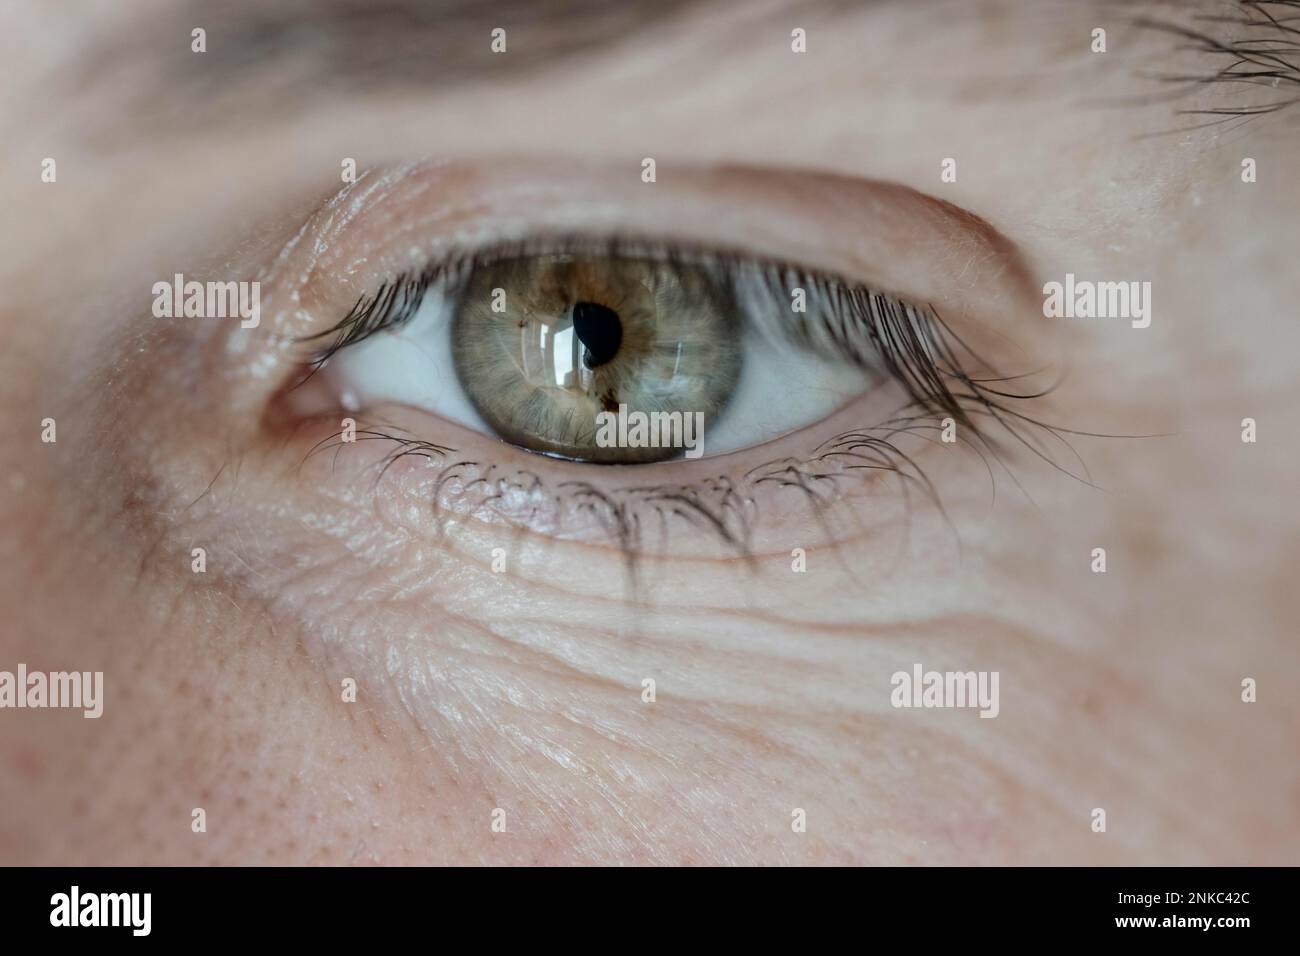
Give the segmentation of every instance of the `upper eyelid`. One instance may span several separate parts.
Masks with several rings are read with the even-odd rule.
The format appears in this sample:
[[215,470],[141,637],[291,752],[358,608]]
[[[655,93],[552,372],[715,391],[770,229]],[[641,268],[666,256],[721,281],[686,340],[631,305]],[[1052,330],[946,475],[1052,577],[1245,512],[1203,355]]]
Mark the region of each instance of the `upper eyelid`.
[[990,224],[970,211],[896,183],[807,170],[728,166],[660,166],[660,182],[646,187],[633,172],[605,164],[576,168],[572,164],[500,159],[439,164],[418,162],[387,170],[369,170],[326,203],[306,228],[295,273],[313,284],[337,285],[350,305],[361,293],[425,263],[453,257],[473,248],[547,235],[643,235],[716,250],[738,247],[754,258],[797,262],[911,299],[954,299],[961,295],[1037,296],[1039,288],[1016,244]]

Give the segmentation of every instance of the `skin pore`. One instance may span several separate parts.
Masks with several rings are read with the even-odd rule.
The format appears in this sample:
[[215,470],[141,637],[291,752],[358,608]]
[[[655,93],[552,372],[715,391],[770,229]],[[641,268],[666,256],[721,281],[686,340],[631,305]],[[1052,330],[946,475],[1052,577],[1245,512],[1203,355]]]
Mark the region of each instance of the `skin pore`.
[[[104,713],[0,709],[0,861],[16,864],[578,863],[1281,864],[1300,850],[1300,655],[1295,642],[1297,329],[1295,113],[1193,129],[1207,118],[1175,113],[1267,101],[1270,90],[1213,83],[1176,91],[1150,74],[1211,75],[1227,64],[1104,3],[959,2],[666,7],[652,16],[561,2],[549,23],[435,3],[409,21],[396,1],[371,8],[333,2],[214,14],[180,4],[88,4],[74,16],[30,3],[9,11],[0,229],[0,489],[0,669],[104,671]],[[361,434],[395,427],[455,453],[401,460],[375,480],[393,442],[381,439],[315,453],[343,417],[328,389],[286,395],[307,357],[300,338],[332,327],[384,277],[483,237],[532,231],[645,236],[794,263],[939,306],[945,319],[1004,375],[1036,375],[1015,410],[1072,432],[1031,431],[1049,462],[991,423],[1002,455],[910,434],[904,445],[940,502],[891,473],[849,476],[821,510],[797,487],[745,481],[754,468],[809,459],[827,440],[891,420],[906,401],[897,382],[881,381],[824,421],[723,456],[618,469],[542,459],[423,409],[391,405],[355,413]],[[262,321],[153,317],[151,287],[174,276],[262,280]],[[753,501],[748,552],[633,491],[724,479]],[[1040,288],[1066,277],[1152,283],[1152,320],[1043,318]],[[891,705],[891,675],[914,668],[999,673],[999,715]],[[599,497],[636,503],[643,525],[634,578]],[[1152,4],[1171,23],[1238,4]],[[206,26],[206,53],[192,52],[192,28]],[[43,158],[57,159],[57,181],[41,182]],[[1242,702],[1242,679],[1258,681],[1258,701]],[[1241,441],[1243,418],[1258,422],[1258,441]],[[807,53],[791,51],[792,29],[806,30]],[[508,34],[506,53],[489,49],[494,27]]]

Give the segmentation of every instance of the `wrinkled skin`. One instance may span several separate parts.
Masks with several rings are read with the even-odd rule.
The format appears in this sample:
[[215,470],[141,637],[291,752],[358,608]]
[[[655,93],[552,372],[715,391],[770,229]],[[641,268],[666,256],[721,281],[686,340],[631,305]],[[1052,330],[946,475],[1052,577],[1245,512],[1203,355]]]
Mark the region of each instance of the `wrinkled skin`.
[[[105,714],[0,710],[0,863],[1289,863],[1300,848],[1300,667],[1295,506],[1300,184],[1291,173],[1300,132],[1287,111],[1239,125],[1147,136],[1188,124],[1135,75],[1144,68],[1207,69],[1167,40],[1081,4],[908,4],[730,20],[704,6],[553,67],[443,88],[340,90],[322,100],[195,106],[175,128],[115,96],[116,72],[83,87],[57,79],[91,43],[110,43],[129,14],[106,7],[61,20],[39,3],[7,11],[0,283],[0,513],[0,666],[105,672]],[[846,232],[878,228],[839,197],[858,178],[901,185],[972,212],[1015,244],[1024,281],[976,242],[969,256],[933,245],[898,216],[869,267],[897,287],[950,289],[1017,373],[1041,366],[1064,372],[1059,387],[1023,408],[1040,421],[1115,437],[1046,439],[1065,473],[1012,446],[991,472],[964,446],[915,446],[944,511],[886,478],[853,486],[821,522],[797,491],[761,493],[752,561],[681,521],[643,548],[634,592],[616,542],[581,523],[568,533],[453,503],[435,521],[425,474],[406,462],[374,485],[375,448],[306,456],[335,426],[294,423],[280,398],[292,368],[284,337],[304,324],[327,328],[376,275],[439,220],[465,223],[515,210],[545,221],[552,193],[528,189],[534,177],[555,191],[572,226],[674,228],[694,240],[840,269]],[[244,334],[230,320],[154,319],[149,287],[178,273],[265,280],[262,326]],[[1044,319],[1039,288],[1064,274],[1153,283],[1153,321]],[[913,667],[1000,672],[999,715],[891,707],[891,675]],[[642,479],[542,459],[409,409],[412,430],[506,469],[627,486]],[[385,216],[326,222],[366,185],[419,176],[424,197]],[[788,435],[782,447],[657,467],[669,482],[742,471],[817,444]],[[822,201],[793,200],[766,232],[782,194],[738,167],[831,175]],[[823,433],[870,425],[896,410],[876,393]],[[1220,105],[1263,94],[1208,86],[1174,105]],[[365,177],[339,200],[340,158],[356,157]],[[189,22],[132,57],[188,40]],[[1087,49],[1095,25],[1109,26],[1110,53]],[[657,158],[658,183],[640,183],[641,157]],[[808,53],[789,52],[792,27],[808,29]],[[58,158],[58,182],[40,182],[42,157]],[[450,164],[411,172],[400,164],[431,157]],[[957,181],[940,180],[942,158],[957,158]],[[1258,182],[1240,181],[1245,156],[1257,160]],[[205,548],[209,570],[192,573],[192,548]],[[40,441],[44,418],[57,420],[57,443]],[[1242,679],[1257,680],[1258,701],[1242,702]],[[1241,442],[1245,417],[1257,420],[1258,441]]]

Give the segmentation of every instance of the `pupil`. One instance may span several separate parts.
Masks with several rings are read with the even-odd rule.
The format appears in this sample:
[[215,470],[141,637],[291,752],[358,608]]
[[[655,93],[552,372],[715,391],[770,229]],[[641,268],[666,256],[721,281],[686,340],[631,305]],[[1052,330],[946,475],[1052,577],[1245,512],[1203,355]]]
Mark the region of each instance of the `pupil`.
[[585,347],[583,362],[589,368],[595,368],[613,359],[620,349],[623,333],[622,326],[617,312],[603,305],[586,301],[575,304],[572,314],[574,332]]

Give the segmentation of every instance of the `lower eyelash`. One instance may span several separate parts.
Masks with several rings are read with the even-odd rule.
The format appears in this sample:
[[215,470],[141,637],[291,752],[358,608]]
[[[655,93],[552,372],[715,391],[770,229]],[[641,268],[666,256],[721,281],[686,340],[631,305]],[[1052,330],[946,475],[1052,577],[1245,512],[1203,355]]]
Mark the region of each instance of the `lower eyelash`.
[[[953,334],[932,309],[923,317],[913,309],[889,310],[878,334],[894,343],[891,372],[906,386],[911,401],[888,421],[841,433],[824,441],[805,458],[782,458],[752,468],[735,479],[724,474],[688,484],[642,486],[605,490],[586,480],[568,480],[552,485],[527,470],[506,471],[496,465],[457,459],[455,448],[407,435],[382,423],[356,430],[355,441],[389,441],[394,447],[377,463],[376,486],[394,464],[416,456],[439,468],[431,501],[440,528],[441,493],[450,483],[460,483],[460,497],[467,509],[492,508],[495,502],[521,498],[533,504],[524,518],[511,509],[497,512],[524,530],[542,509],[560,515],[568,508],[592,515],[622,551],[632,594],[638,586],[638,560],[649,526],[656,526],[664,540],[674,520],[708,530],[753,569],[757,566],[751,545],[754,525],[762,517],[754,492],[765,485],[797,490],[830,539],[834,540],[824,511],[838,499],[843,481],[893,475],[899,482],[910,511],[911,493],[918,492],[943,514],[939,493],[915,458],[899,447],[897,440],[912,436],[932,441],[948,419],[960,425],[960,440],[980,456],[993,482],[995,461],[1019,485],[1008,459],[1018,446],[1086,485],[1092,482],[1066,435],[1099,435],[1052,426],[1015,409],[1010,403],[1043,398],[1051,389],[1023,392],[1007,391],[1008,376],[975,377],[963,369],[958,353],[966,353],[986,371],[994,371]],[[1079,475],[1059,463],[1044,437],[1071,451],[1085,474]],[[342,448],[341,431],[317,444],[306,456]]]

